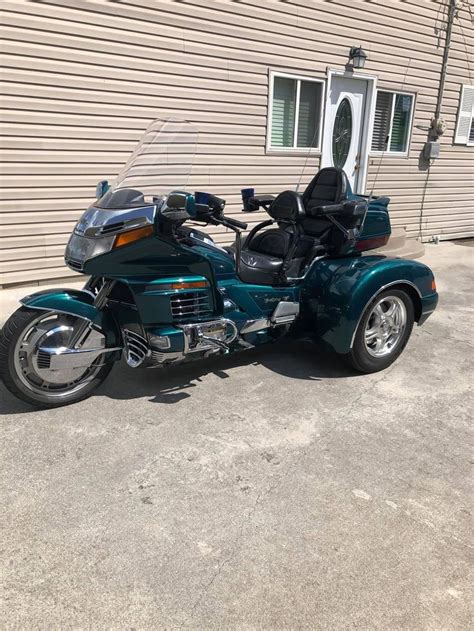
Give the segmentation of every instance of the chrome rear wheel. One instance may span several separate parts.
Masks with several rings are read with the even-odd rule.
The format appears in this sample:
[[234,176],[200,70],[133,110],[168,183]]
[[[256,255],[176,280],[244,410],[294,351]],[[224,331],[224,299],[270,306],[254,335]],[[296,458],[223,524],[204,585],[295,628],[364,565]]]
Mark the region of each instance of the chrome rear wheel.
[[400,297],[393,295],[387,295],[378,300],[372,310],[367,320],[364,335],[365,345],[368,353],[374,357],[383,357],[392,353],[402,338],[406,326],[407,318],[407,310],[403,301]]
[[376,372],[384,369],[391,365],[403,351],[411,334],[414,322],[415,312],[412,295],[400,288],[392,288],[378,294],[366,308],[358,324],[351,350],[345,357],[350,364],[358,371],[368,373]]

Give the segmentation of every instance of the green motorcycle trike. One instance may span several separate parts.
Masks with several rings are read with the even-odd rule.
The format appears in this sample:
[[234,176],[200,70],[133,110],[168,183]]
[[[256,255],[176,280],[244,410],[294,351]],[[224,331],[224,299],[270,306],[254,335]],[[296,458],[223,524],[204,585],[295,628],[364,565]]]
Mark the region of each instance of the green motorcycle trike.
[[[219,354],[237,352],[289,336],[309,339],[342,356],[355,370],[368,373],[385,369],[400,355],[407,343],[415,322],[421,325],[436,308],[437,296],[432,270],[419,262],[369,253],[387,242],[390,232],[387,197],[364,197],[352,193],[344,171],[333,167],[320,170],[301,194],[291,189],[274,196],[256,196],[251,188],[242,191],[245,212],[266,212],[268,216],[241,239],[247,224],[225,215],[225,201],[210,193],[189,191],[190,165],[196,152],[196,135],[190,123],[169,120],[152,123],[113,186],[99,182],[97,198],[76,224],[65,251],[66,264],[74,271],[89,276],[83,290],[59,289],[41,291],[23,298],[21,307],[7,320],[0,337],[0,375],[11,393],[37,407],[56,407],[89,397],[123,355],[129,367],[164,367]],[[223,226],[237,233],[233,246],[220,247],[201,228],[206,225]]]

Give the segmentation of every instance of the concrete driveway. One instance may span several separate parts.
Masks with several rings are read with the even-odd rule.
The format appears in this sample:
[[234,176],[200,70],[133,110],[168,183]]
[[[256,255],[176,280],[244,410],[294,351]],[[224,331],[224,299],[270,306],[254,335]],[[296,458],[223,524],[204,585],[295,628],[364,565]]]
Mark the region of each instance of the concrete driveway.
[[166,371],[134,371],[118,365],[96,396],[84,402],[54,411],[33,412],[1,389],[3,476],[3,599],[2,627],[6,629],[157,629],[186,627],[196,629],[467,629],[472,625],[469,587],[472,493],[470,429],[472,415],[473,247],[444,243],[429,247],[425,259],[435,271],[441,296],[440,306],[424,327],[415,329],[410,344],[398,362],[387,371],[371,376],[354,375],[336,359],[323,355],[310,345],[290,343]]

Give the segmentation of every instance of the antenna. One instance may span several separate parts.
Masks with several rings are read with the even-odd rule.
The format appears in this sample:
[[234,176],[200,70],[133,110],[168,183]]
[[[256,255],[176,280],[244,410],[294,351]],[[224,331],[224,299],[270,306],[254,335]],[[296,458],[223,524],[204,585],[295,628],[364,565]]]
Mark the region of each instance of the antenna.
[[[389,138],[389,134],[387,134],[384,144],[384,148],[380,156],[376,173],[373,181],[372,188],[368,197],[367,206],[369,206],[372,199],[374,191],[380,170],[383,158],[387,150],[388,146]],[[409,58],[404,77],[401,87],[401,92],[404,89],[407,77],[408,72],[413,58]]]
[[315,127],[315,131],[311,141],[310,146],[308,149],[302,171],[301,172],[299,180],[295,190],[295,192],[298,192],[301,184],[301,180],[302,180],[307,163],[311,154],[311,151],[314,147],[314,143],[319,132],[319,130],[320,124],[318,120],[318,124]]

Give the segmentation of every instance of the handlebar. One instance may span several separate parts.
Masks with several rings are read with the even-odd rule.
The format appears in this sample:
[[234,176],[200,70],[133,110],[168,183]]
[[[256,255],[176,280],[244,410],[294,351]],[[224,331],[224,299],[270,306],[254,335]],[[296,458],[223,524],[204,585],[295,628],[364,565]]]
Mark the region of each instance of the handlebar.
[[242,230],[246,230],[248,225],[248,224],[237,220],[232,218],[224,217],[223,216],[222,221],[223,225],[227,225],[230,227],[234,227]]

